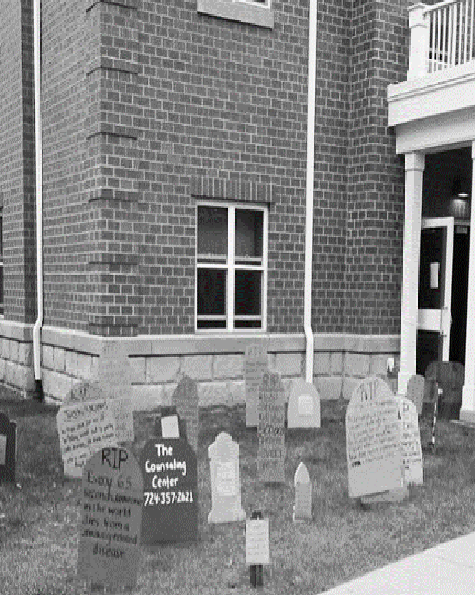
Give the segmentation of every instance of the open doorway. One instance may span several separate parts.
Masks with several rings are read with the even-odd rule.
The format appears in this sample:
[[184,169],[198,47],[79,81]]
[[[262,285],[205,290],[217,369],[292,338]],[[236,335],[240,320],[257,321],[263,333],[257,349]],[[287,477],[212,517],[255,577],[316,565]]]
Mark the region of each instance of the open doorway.
[[467,314],[469,249],[470,231],[470,195],[472,171],[472,161],[469,147],[441,153],[426,155],[426,165],[424,173],[423,190],[421,242],[419,274],[419,311],[416,354],[416,372],[423,375],[428,365],[433,361],[454,361],[465,365],[465,353]]

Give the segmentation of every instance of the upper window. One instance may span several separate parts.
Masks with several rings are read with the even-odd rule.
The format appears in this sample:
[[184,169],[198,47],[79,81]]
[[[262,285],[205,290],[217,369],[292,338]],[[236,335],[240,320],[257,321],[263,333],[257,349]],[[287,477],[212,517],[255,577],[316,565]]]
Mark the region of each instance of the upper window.
[[241,329],[265,330],[266,308],[266,297],[267,211],[261,207],[247,206],[234,206],[213,204],[199,204],[197,208],[198,228],[197,232],[196,309],[196,330],[225,330],[229,331]]
[[274,26],[274,16],[271,7],[271,0],[197,0],[197,10],[202,13],[231,20],[252,24],[272,29]]

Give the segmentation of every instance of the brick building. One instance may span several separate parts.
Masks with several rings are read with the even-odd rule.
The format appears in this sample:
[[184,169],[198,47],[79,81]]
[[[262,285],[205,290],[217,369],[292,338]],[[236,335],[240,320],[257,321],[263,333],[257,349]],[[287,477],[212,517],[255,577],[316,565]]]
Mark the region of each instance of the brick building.
[[[133,385],[138,406],[167,399],[182,372],[198,380],[201,403],[243,400],[243,355],[246,345],[258,339],[266,340],[271,366],[281,372],[285,383],[305,374],[307,342],[304,327],[305,248],[306,244],[309,33],[309,0],[113,0],[41,0],[41,102],[43,149],[43,315],[41,337],[41,379],[45,396],[61,400],[75,381],[93,376],[104,342],[118,341],[127,351],[134,370]],[[403,261],[404,159],[397,154],[395,130],[388,127],[388,86],[405,81],[409,55],[408,1],[404,0],[319,0],[316,9],[316,69],[311,287],[311,325],[314,360],[313,379],[323,398],[348,397],[356,380],[370,373],[385,374],[388,357],[399,358]],[[0,380],[27,393],[34,390],[32,331],[37,316],[33,70],[33,0],[4,0],[0,11],[1,93],[0,138],[0,194],[2,203],[3,317],[0,321]]]

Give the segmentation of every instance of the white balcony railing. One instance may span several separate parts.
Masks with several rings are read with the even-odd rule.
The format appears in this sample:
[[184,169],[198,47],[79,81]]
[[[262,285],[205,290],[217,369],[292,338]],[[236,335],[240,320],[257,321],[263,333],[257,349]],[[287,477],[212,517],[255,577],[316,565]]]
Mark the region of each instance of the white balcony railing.
[[409,22],[411,33],[411,38],[408,80],[420,77],[430,73],[451,68],[475,60],[474,29],[475,0],[446,0],[432,6],[427,6],[421,3],[413,6],[409,9]]

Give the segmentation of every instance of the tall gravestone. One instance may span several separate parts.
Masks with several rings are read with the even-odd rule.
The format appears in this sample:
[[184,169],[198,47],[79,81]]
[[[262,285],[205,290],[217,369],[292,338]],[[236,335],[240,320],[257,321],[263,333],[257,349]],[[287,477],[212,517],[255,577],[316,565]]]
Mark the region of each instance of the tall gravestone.
[[180,417],[186,421],[186,429],[189,443],[197,454],[198,447],[199,421],[199,402],[198,391],[196,382],[186,375],[181,378],[172,396],[172,405],[176,407],[176,410]]
[[404,482],[399,413],[399,404],[387,384],[378,377],[372,376],[361,382],[354,390],[346,411],[346,432],[349,496],[353,498],[404,489]]
[[97,451],[108,446],[117,446],[117,441],[115,425],[115,421],[107,399],[95,401],[75,402],[61,406],[57,414],[57,425],[65,476],[73,478],[80,478],[86,461]]
[[246,427],[257,427],[259,415],[258,410],[259,390],[264,373],[268,370],[267,346],[263,343],[254,343],[246,347],[245,352],[245,363],[244,367],[245,383],[246,415]]
[[144,478],[144,506],[142,522],[142,545],[156,545],[163,542],[176,542],[198,540],[198,487],[196,454],[187,442],[183,439],[165,439],[156,438],[148,441],[143,448],[140,459],[140,464]]
[[16,422],[10,421],[6,413],[0,412],[0,483],[5,482],[15,483],[16,463],[16,435],[17,429]]
[[424,385],[425,381],[424,376],[420,375],[413,375],[409,380],[407,386],[407,398],[415,404],[418,416],[422,414],[423,401],[424,395]]
[[321,423],[320,416],[320,397],[316,389],[313,384],[306,382],[302,379],[298,377],[293,383],[288,405],[288,421],[287,426],[289,429],[294,428],[320,428]]
[[401,441],[404,471],[404,477],[406,484],[423,485],[423,461],[417,409],[414,403],[408,399],[404,398],[400,398],[399,405],[400,409],[401,437]]
[[78,560],[77,571],[79,576],[93,584],[114,589],[121,587],[132,588],[136,586],[140,552],[140,537],[143,495],[143,478],[138,464],[131,453],[124,449],[111,447],[102,449],[94,454],[86,463],[82,478],[82,511],[79,529]]
[[285,445],[285,392],[279,374],[275,372],[265,372],[263,377],[259,393],[259,411],[258,444],[257,465],[258,479],[263,482],[276,483],[285,482],[285,458],[286,454]]
[[294,477],[295,497],[295,501],[293,513],[293,521],[308,520],[312,518],[312,486],[308,470],[304,463],[300,462]]
[[208,516],[208,523],[217,523],[239,521],[245,519],[246,515],[241,505],[241,492],[239,466],[239,445],[233,441],[229,434],[222,431],[208,449],[210,469],[212,496],[212,508]]

